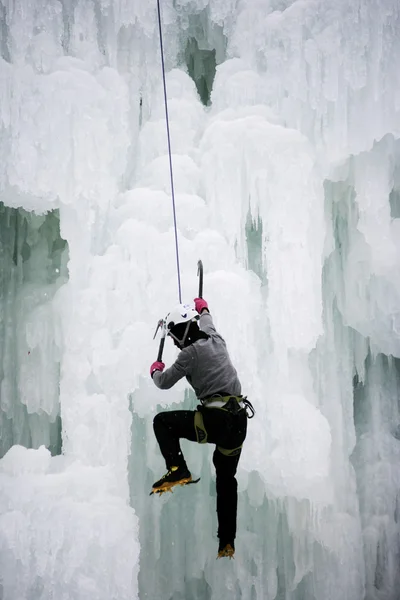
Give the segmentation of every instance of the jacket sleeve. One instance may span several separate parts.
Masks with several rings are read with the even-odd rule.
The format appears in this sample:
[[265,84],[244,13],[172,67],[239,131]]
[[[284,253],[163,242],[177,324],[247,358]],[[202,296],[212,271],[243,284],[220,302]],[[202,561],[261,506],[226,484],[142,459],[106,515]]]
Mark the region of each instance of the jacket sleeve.
[[211,315],[207,312],[205,311],[201,314],[200,319],[200,329],[209,335],[216,334],[217,334]]
[[161,389],[169,389],[183,377],[190,375],[191,371],[193,357],[191,352],[189,352],[189,348],[186,348],[180,352],[176,360],[171,367],[162,372],[160,371],[155,371],[153,375],[153,380],[156,386]]

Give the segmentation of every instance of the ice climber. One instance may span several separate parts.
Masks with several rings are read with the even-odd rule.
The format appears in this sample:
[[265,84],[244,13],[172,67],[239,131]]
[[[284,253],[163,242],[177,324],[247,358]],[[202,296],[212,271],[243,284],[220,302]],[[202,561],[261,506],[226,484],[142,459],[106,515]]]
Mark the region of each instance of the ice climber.
[[153,484],[153,492],[162,493],[179,484],[184,485],[193,481],[180,447],[180,437],[194,442],[217,444],[212,458],[216,471],[217,510],[219,547],[218,557],[234,557],[237,511],[237,482],[235,476],[247,428],[247,408],[254,414],[251,403],[241,395],[241,385],[228,353],[225,341],[216,330],[206,302],[203,298],[195,298],[195,309],[189,305],[179,304],[167,317],[165,323],[167,333],[181,351],[173,365],[164,371],[165,364],[158,360],[150,366],[150,374],[156,386],[161,389],[169,389],[185,376],[200,401],[196,411],[182,410],[157,413],[154,419],[154,431],[167,466],[167,473],[158,481]]

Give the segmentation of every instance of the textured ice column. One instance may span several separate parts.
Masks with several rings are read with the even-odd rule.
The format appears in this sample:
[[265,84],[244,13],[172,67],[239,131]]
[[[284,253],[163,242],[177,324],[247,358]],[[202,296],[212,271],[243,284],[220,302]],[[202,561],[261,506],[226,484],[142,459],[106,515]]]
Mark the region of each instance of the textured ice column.
[[[345,284],[338,292],[338,304],[346,323],[371,340],[371,344],[379,351],[399,357],[400,348],[399,325],[399,310],[400,290],[399,285],[400,269],[399,220],[391,216],[390,200],[394,184],[396,168],[396,142],[389,136],[376,144],[371,152],[363,153],[349,161],[345,169],[346,179],[342,184],[338,184],[336,203],[341,215],[337,228],[341,242],[342,265]],[[340,194],[340,185],[344,188]]]
[[[247,114],[242,110],[215,115],[202,140],[203,167],[208,200],[214,219],[228,236],[238,239],[238,253],[243,257],[245,223],[249,210],[253,218],[260,217],[263,223],[263,263],[268,275],[268,306],[271,317],[271,334],[277,355],[281,354],[279,348],[308,350],[313,347],[321,329],[321,279],[322,259],[325,237],[325,225],[323,215],[323,190],[319,179],[312,147],[298,132],[275,125],[277,119],[266,110],[262,111],[256,106],[247,107]],[[220,90],[223,98],[227,85],[226,77],[217,78],[212,100],[218,102]],[[241,75],[252,80],[251,74],[244,70]],[[239,101],[246,106],[246,96]],[[254,86],[254,94],[256,99],[258,87]],[[232,74],[236,78],[237,68]]]
[[3,2],[5,21],[3,32],[6,36],[5,44],[12,64],[33,64],[40,71],[46,71],[56,58],[62,55],[61,41],[64,31],[62,5],[58,0],[36,0],[28,4],[16,0],[8,3]]
[[[341,172],[334,171],[338,179],[347,180],[344,169],[348,168],[350,191],[337,213],[335,232],[342,230],[338,237],[337,254],[326,268],[323,281],[326,307],[325,334],[318,347],[316,380],[321,408],[330,423],[332,434],[332,474],[336,500],[333,515],[325,515],[325,524],[334,523],[331,532],[321,524],[328,537],[322,544],[331,545],[338,530],[337,539],[347,550],[346,570],[336,562],[342,586],[342,596],[361,598],[364,570],[360,556],[360,522],[355,477],[348,460],[355,444],[352,398],[352,378],[356,369],[361,379],[365,373],[364,360],[368,352],[368,341],[345,327],[349,324],[365,336],[371,336],[373,348],[398,355],[397,307],[398,303],[398,224],[393,219],[394,195],[391,190],[393,184],[396,152],[390,140],[384,139],[368,154],[375,141],[390,133],[398,135],[398,100],[399,78],[394,57],[398,55],[399,6],[397,2],[387,2],[384,7],[373,2],[316,2],[285,3],[277,7],[283,12],[271,12],[277,5],[271,3],[269,15],[267,3],[241,4],[235,31],[227,51],[241,58],[249,69],[255,69],[263,82],[267,102],[290,125],[300,129],[316,145],[320,162],[329,173],[336,161],[346,161],[350,153],[357,154]],[[325,598],[333,584],[325,574],[336,572],[333,560],[322,552],[315,562],[315,573],[324,572],[324,577],[315,576],[314,595]],[[395,595],[396,581],[391,577],[390,588],[380,587],[388,594]],[[369,560],[366,566],[372,579],[379,572]],[[339,204],[342,194],[336,189],[334,202]],[[392,546],[387,558],[392,562],[396,549]],[[387,545],[384,533],[379,540],[379,547]],[[395,486],[388,492],[392,499]],[[347,526],[339,528],[340,521]]]
[[[384,520],[391,524],[395,518],[398,492],[396,459],[399,444],[392,436],[398,421],[396,360],[379,355],[375,359],[370,353],[370,343],[375,347],[396,347],[396,332],[383,327],[390,305],[386,297],[386,308],[377,314],[373,295],[380,290],[382,300],[390,285],[395,284],[397,278],[387,279],[394,270],[390,260],[384,266],[380,261],[379,250],[381,243],[370,238],[371,246],[367,244],[364,237],[356,227],[361,213],[354,190],[347,182],[326,185],[328,209],[332,211],[335,248],[324,268],[325,320],[325,335],[318,345],[315,365],[318,373],[322,408],[331,425],[333,446],[332,471],[335,483],[335,496],[337,511],[334,521],[345,516],[348,524],[345,532],[347,549],[359,549],[354,556],[348,555],[348,564],[353,566],[342,578],[347,590],[352,590],[354,581],[347,576],[354,572],[365,580],[368,596],[375,597],[382,593],[388,597],[397,597],[397,575],[391,566],[396,560],[398,545],[385,528],[375,524],[378,513],[385,512]],[[367,498],[375,498],[381,488],[385,490],[385,504],[383,508],[369,502]],[[362,204],[362,209],[367,212],[364,222],[374,210],[374,201]],[[382,284],[372,287],[369,280],[374,269]],[[367,336],[371,334],[371,341],[345,325],[349,323]],[[368,180],[369,172],[358,170],[358,176]],[[377,197],[378,216],[387,214],[386,206],[380,211]],[[371,305],[375,305],[375,319],[371,310]],[[362,542],[365,560],[361,561]],[[379,591],[373,590],[373,580]],[[364,227],[364,232],[367,236],[370,231]],[[359,276],[353,276],[355,267]],[[387,526],[393,531],[396,525]],[[375,252],[376,262],[371,258]],[[353,381],[355,386],[353,402]],[[392,242],[386,239],[383,244]]]
[[397,518],[399,503],[400,471],[399,467],[400,449],[399,440],[392,436],[399,422],[398,398],[399,382],[398,360],[379,355],[375,358],[369,355],[367,362],[367,371],[364,383],[359,382],[355,392],[355,416],[358,440],[353,457],[353,461],[357,475],[364,542],[364,551],[366,570],[366,587],[367,595],[373,598],[379,595],[394,599],[398,594],[400,579],[398,560],[400,549]]
[[285,119],[289,125],[298,128],[310,138],[321,152],[321,160],[329,170],[328,163],[343,160],[351,153],[356,154],[371,147],[374,139],[379,140],[388,132],[398,131],[400,78],[394,57],[398,55],[400,18],[398,0],[389,0],[383,4],[369,0],[353,3],[343,0],[318,0],[311,2],[294,2],[276,6],[264,2],[244,3],[239,7],[236,27],[230,41],[228,52],[233,56],[239,56],[260,73],[264,73],[270,102]]
[[138,558],[139,547],[134,541],[138,534],[138,523],[133,511],[126,503],[115,486],[115,478],[110,468],[105,467],[101,469],[76,463],[72,464],[63,457],[51,458],[49,453],[43,446],[37,450],[28,450],[16,444],[0,462],[0,502],[2,509],[0,516],[0,568],[2,575],[2,596],[4,600],[66,597],[84,600],[89,597],[104,600],[116,597],[126,600],[137,597]]
[[[108,207],[117,190],[117,181],[125,167],[127,103],[123,84],[114,71],[106,69],[99,73],[97,82],[89,75],[81,78],[84,84],[89,77],[90,87],[82,89],[75,111],[77,116],[73,123],[74,135],[71,139],[74,146],[74,152],[71,156],[72,173],[71,190],[78,201],[71,205],[61,205],[61,234],[68,240],[70,252],[69,282],[60,293],[59,301],[63,317],[63,331],[66,349],[63,357],[61,385],[61,399],[66,452],[92,464],[114,463],[123,483],[129,442],[129,418],[126,404],[121,403],[121,391],[97,380],[95,371],[97,347],[115,334],[108,326],[114,309],[109,299],[115,280],[116,261],[97,258],[95,254],[106,249],[113,233],[107,231],[106,223]],[[91,113],[99,115],[98,120],[86,118]],[[112,145],[109,139],[109,130],[114,132]],[[104,269],[100,279],[97,274],[99,268]],[[90,433],[91,427],[97,443]],[[121,109],[116,111],[116,101]]]
[[[325,597],[329,590],[336,588],[336,593],[348,598],[358,598],[364,595],[365,568],[362,551],[363,544],[356,476],[350,460],[356,442],[353,403],[353,382],[355,367],[362,373],[362,367],[369,348],[366,341],[343,323],[343,319],[337,307],[336,295],[340,294],[345,285],[341,269],[341,238],[338,237],[336,249],[329,257],[325,264],[323,274],[324,312],[324,334],[319,340],[315,351],[311,354],[310,361],[322,413],[328,419],[332,438],[332,447],[330,465],[330,476],[334,492],[332,506],[322,514],[317,527],[318,531],[317,537],[321,545],[315,553],[314,568],[316,597]],[[335,231],[339,228],[339,220],[336,214],[337,221],[333,220]],[[321,548],[330,548],[329,554],[325,554]],[[327,202],[327,214],[331,205]],[[335,199],[338,204],[339,200],[337,195]],[[325,577],[318,576],[323,572]]]
[[[330,434],[327,424],[319,411],[306,356],[315,345],[322,328],[321,272],[325,238],[325,225],[323,217],[323,190],[319,181],[311,146],[299,133],[279,126],[270,111],[257,106],[246,106],[246,96],[237,97],[243,108],[213,113],[201,143],[203,179],[212,220],[235,245],[237,255],[244,261],[246,256],[245,225],[249,211],[253,218],[260,217],[263,226],[262,261],[268,280],[265,308],[268,316],[268,340],[273,351],[265,364],[260,363],[263,380],[268,399],[268,435],[260,438],[258,443],[266,444],[264,453],[260,447],[253,455],[253,467],[259,469],[277,494],[293,494],[297,497],[309,497],[314,481],[316,494],[326,499],[329,487],[325,485],[329,469]],[[224,100],[225,89],[230,86],[228,65],[223,69],[225,76],[217,79],[212,99],[218,105],[219,93]],[[300,478],[296,478],[296,456],[307,465]],[[235,79],[241,66],[234,63],[230,69]],[[243,77],[253,77],[244,70]]]
[[58,317],[53,304],[53,298],[58,288],[65,281],[67,252],[64,242],[59,238],[59,222],[54,214],[40,217],[23,211],[2,206],[0,210],[0,266],[2,283],[0,297],[1,382],[0,386],[1,426],[1,456],[5,453],[13,443],[22,443],[34,447],[44,444],[56,451],[59,425],[56,419],[59,414],[59,382],[61,342]]
[[[156,598],[175,596],[197,597],[218,595],[221,586],[237,581],[237,574],[221,577],[220,567],[214,559],[216,548],[215,486],[211,455],[213,449],[182,442],[183,451],[193,473],[201,476],[201,485],[186,489],[192,495],[176,494],[171,498],[149,503],[143,495],[142,485],[149,487],[165,468],[152,432],[152,417],[161,407],[194,409],[197,403],[194,393],[184,396],[185,381],[166,392],[157,390],[147,376],[149,362],[155,359],[158,343],[151,341],[152,330],[141,338],[140,349],[142,372],[132,396],[134,414],[131,461],[131,479],[132,501],[142,522],[141,539],[143,560],[141,564],[141,592]],[[196,262],[201,257],[205,268],[205,293],[217,327],[226,340],[233,360],[239,371],[244,390],[254,401],[261,396],[257,354],[258,324],[262,321],[259,279],[237,263],[233,243],[218,232],[215,224],[211,227],[210,209],[202,197],[204,186],[199,165],[199,155],[196,145],[204,126],[206,115],[196,95],[193,82],[181,71],[174,70],[167,76],[173,148],[173,160],[183,299],[191,300],[197,293]],[[141,153],[137,187],[120,196],[114,217],[118,224],[116,242],[135,269],[132,297],[138,304],[135,317],[152,324],[177,302],[176,272],[168,166],[166,151],[165,124],[160,118],[163,97],[156,95],[152,106],[151,117],[142,130],[139,143]],[[168,367],[176,356],[176,351],[167,339],[163,356]],[[169,577],[170,571],[182,573],[186,574],[178,579]],[[211,592],[210,587],[219,576],[220,581]],[[254,449],[250,444],[246,451],[250,456]],[[144,483],[138,487],[137,479]],[[254,323],[254,315],[260,318]]]
[[359,214],[357,228],[363,236],[365,241],[369,247],[372,271],[378,275],[393,267],[397,261],[397,257],[390,229],[391,221],[389,195],[393,186],[393,166],[392,157],[394,153],[394,141],[391,136],[374,145],[371,151],[360,154],[354,160],[354,187]]
[[[241,108],[245,110],[251,111],[250,107],[258,106],[258,111],[263,110],[265,114],[268,109],[266,105],[268,98],[268,93],[264,81],[257,71],[253,70],[246,62],[238,58],[234,58],[224,62],[217,67],[214,84],[214,88],[217,92],[213,94],[212,101],[212,106],[213,112],[219,112],[225,109],[236,109]],[[279,122],[279,118],[269,108],[269,120],[272,122]],[[223,116],[219,114],[219,119]]]
[[[124,363],[125,378],[104,370],[103,377],[97,376],[105,361],[112,364],[113,353],[130,354],[125,335],[119,333],[133,316],[130,311],[122,323],[114,315],[121,303],[113,302],[113,290],[119,258],[118,254],[107,251],[115,232],[107,230],[107,218],[126,168],[129,124],[128,86],[113,68],[99,68],[96,47],[98,21],[88,5],[77,3],[74,22],[65,23],[68,34],[61,40],[59,24],[68,20],[68,10],[62,16],[60,3],[38,3],[9,3],[6,33],[10,42],[10,64],[0,59],[3,99],[0,109],[2,168],[0,182],[1,199],[9,206],[20,206],[43,213],[59,207],[61,236],[69,245],[69,282],[59,289],[50,306],[61,319],[60,353],[61,357],[60,392],[64,458],[52,460],[46,450],[27,452],[14,447],[2,460],[2,508],[0,535],[2,571],[9,573],[4,592],[6,599],[61,596],[65,594],[79,598],[130,598],[136,594],[138,545],[135,513],[128,505],[127,461],[130,445],[130,418],[128,396],[135,376]],[[45,349],[39,326],[47,305],[43,304],[34,314],[26,315],[27,335],[35,358],[39,348]],[[34,409],[40,410],[44,402],[37,392],[28,399]],[[71,41],[75,43],[75,51],[81,58],[62,55]],[[28,43],[31,37],[35,52],[30,56]],[[53,57],[42,63],[47,48]],[[36,39],[41,27],[48,37]],[[79,46],[82,40],[88,60]],[[34,372],[39,381],[38,368]]]
[[[127,145],[126,120],[127,104],[124,85],[115,71],[108,69],[101,70],[96,78],[84,70],[73,60],[61,59],[57,70],[47,75],[34,75],[21,69],[16,71],[15,95],[25,116],[25,123],[19,120],[16,114],[7,127],[14,132],[8,166],[8,179],[5,193],[10,203],[25,201],[29,209],[46,210],[55,204],[60,206],[61,236],[68,241],[70,254],[69,272],[70,280],[65,289],[60,292],[65,349],[62,368],[61,394],[65,402],[62,408],[67,445],[73,443],[75,426],[80,420],[75,410],[83,409],[82,395],[86,395],[85,380],[90,374],[90,356],[87,373],[79,387],[79,375],[87,361],[87,347],[93,328],[98,328],[95,318],[102,319],[104,315],[97,306],[90,322],[84,323],[85,305],[81,299],[89,294],[96,295],[90,288],[88,274],[91,268],[92,254],[98,252],[102,246],[104,226],[109,203],[117,191],[117,182],[125,166],[124,159]],[[18,96],[19,79],[32,92]],[[68,367],[75,382],[72,387],[68,387]],[[34,169],[23,168],[27,158]],[[100,420],[102,405],[99,400],[97,415]],[[38,105],[32,105],[31,97],[38,97]],[[109,131],[113,131],[113,144],[109,140]],[[67,305],[62,304],[62,297],[68,297]],[[120,102],[120,110],[115,110],[116,102]],[[125,438],[129,437],[129,420]]]

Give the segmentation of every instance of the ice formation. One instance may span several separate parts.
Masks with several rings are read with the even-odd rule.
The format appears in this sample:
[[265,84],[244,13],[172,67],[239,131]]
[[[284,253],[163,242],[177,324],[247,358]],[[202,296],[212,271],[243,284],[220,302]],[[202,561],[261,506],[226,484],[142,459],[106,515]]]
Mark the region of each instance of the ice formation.
[[[158,349],[152,338],[156,322],[177,302],[177,277],[160,60],[156,0],[0,0],[0,597],[4,600],[216,599],[271,600],[398,600],[400,587],[400,418],[399,413],[400,361],[400,6],[397,0],[171,0],[161,1],[183,297],[190,301],[197,292],[196,263],[201,257],[205,267],[205,294],[255,411],[240,463],[237,551],[235,561],[216,561],[215,489],[209,449],[182,442],[189,466],[202,483],[160,500],[147,497],[152,483],[165,469],[152,432],[152,420],[159,407],[195,407],[196,399],[183,382],[165,393],[154,387],[147,373]],[[176,353],[167,343],[163,359],[170,365]]]

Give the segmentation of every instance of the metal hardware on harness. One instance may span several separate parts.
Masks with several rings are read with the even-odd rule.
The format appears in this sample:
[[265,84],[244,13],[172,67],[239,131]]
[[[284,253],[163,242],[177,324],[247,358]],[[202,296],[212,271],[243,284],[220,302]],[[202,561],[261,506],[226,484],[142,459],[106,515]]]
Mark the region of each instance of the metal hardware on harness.
[[196,435],[197,442],[201,444],[203,443],[207,443],[208,435],[204,425],[203,415],[200,411],[196,411],[194,415],[194,423]]
[[228,395],[223,395],[216,394],[212,396],[204,399],[202,401],[203,406],[210,408],[218,408],[229,412],[232,414],[237,415],[242,409],[246,410],[247,419],[253,418],[255,414],[255,409],[247,397]]
[[244,397],[242,400],[245,406],[246,414],[249,419],[253,418],[255,414],[255,410],[252,404],[247,398],[248,397]]

